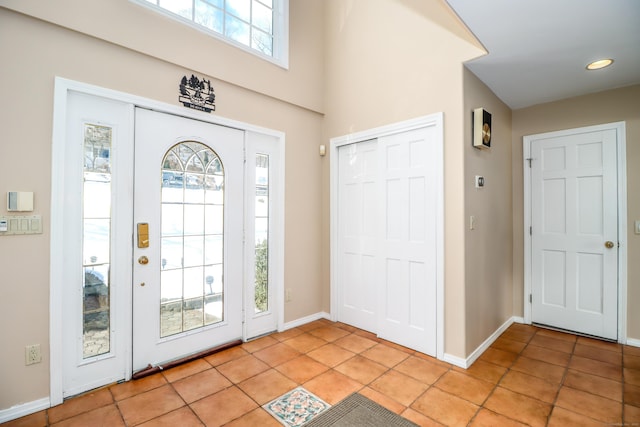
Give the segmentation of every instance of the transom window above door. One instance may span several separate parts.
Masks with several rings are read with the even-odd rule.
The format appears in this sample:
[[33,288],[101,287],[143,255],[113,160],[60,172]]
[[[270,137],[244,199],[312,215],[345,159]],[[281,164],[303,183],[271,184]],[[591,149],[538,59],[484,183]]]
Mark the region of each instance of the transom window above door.
[[288,64],[288,0],[131,0],[143,5],[148,6],[171,17],[194,27],[222,40],[286,68]]

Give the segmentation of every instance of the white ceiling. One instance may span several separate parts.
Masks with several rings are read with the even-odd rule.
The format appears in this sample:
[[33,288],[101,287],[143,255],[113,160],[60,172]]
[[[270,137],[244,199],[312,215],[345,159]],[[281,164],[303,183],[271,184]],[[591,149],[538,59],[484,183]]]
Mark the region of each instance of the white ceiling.
[[[470,61],[465,65],[504,102],[513,109],[640,83],[640,0],[446,0],[449,4],[488,51],[488,55]],[[613,58],[615,62],[609,67],[595,72],[584,69],[589,62],[602,58]]]

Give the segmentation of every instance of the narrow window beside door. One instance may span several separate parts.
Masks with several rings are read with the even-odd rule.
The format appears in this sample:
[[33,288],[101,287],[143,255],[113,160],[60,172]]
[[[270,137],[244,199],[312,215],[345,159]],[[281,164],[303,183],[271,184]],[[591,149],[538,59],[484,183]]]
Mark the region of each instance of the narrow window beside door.
[[255,174],[256,178],[255,187],[256,191],[255,198],[255,313],[262,313],[269,310],[269,267],[269,169],[269,156],[265,154],[256,154],[256,167]]
[[110,156],[112,140],[112,127],[84,124],[83,219],[83,360],[110,352],[110,294],[109,287],[111,238],[111,169]]

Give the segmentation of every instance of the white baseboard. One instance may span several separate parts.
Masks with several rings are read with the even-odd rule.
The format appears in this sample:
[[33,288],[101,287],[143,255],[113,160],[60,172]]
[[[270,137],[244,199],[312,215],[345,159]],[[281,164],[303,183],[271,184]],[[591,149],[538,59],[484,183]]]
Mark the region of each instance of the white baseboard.
[[46,409],[50,408],[50,401],[49,397],[40,399],[27,403],[16,405],[7,409],[0,410],[0,423],[7,422]]
[[444,361],[464,369],[469,368],[493,343],[506,329],[514,323],[525,323],[523,318],[514,316],[510,318],[504,323],[466,358],[467,359],[445,353],[444,356]]
[[640,339],[627,338],[626,342],[626,346],[627,345],[635,347],[640,347]]
[[446,353],[444,353],[443,358],[442,360],[445,362],[464,369],[467,369],[468,367],[466,359]]
[[287,322],[284,324],[279,332],[281,332],[315,321],[320,319],[324,319],[331,320],[329,313],[323,312],[318,312],[318,313],[294,320],[294,321]]

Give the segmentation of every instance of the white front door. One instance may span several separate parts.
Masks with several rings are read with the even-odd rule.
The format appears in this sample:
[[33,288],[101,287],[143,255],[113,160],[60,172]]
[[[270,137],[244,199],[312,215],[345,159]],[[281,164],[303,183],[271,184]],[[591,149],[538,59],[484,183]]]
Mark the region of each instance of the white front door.
[[230,127],[239,124],[216,117],[224,126],[135,107],[136,103],[156,109],[182,113],[172,107],[77,83],[57,82],[56,101],[60,100],[54,119],[51,233],[51,402],[58,405],[64,398],[131,377],[133,372],[241,338],[247,339],[276,330],[282,319],[280,300],[283,287],[284,217],[284,134],[246,126],[246,131]]
[[532,295],[531,318],[533,322],[610,339],[617,339],[618,303],[618,251],[617,148],[616,131],[612,129],[585,132],[579,131],[571,135],[531,137],[530,153],[531,163],[531,283]]
[[440,207],[438,192],[440,154],[439,130],[433,125],[412,130],[394,132],[370,141],[342,145],[338,147],[337,224],[336,265],[338,320],[375,333],[382,338],[434,356],[437,344],[438,226],[438,211]]
[[192,354],[242,337],[244,136],[244,131],[138,108],[136,113],[135,150],[133,285],[133,367],[134,371]]

